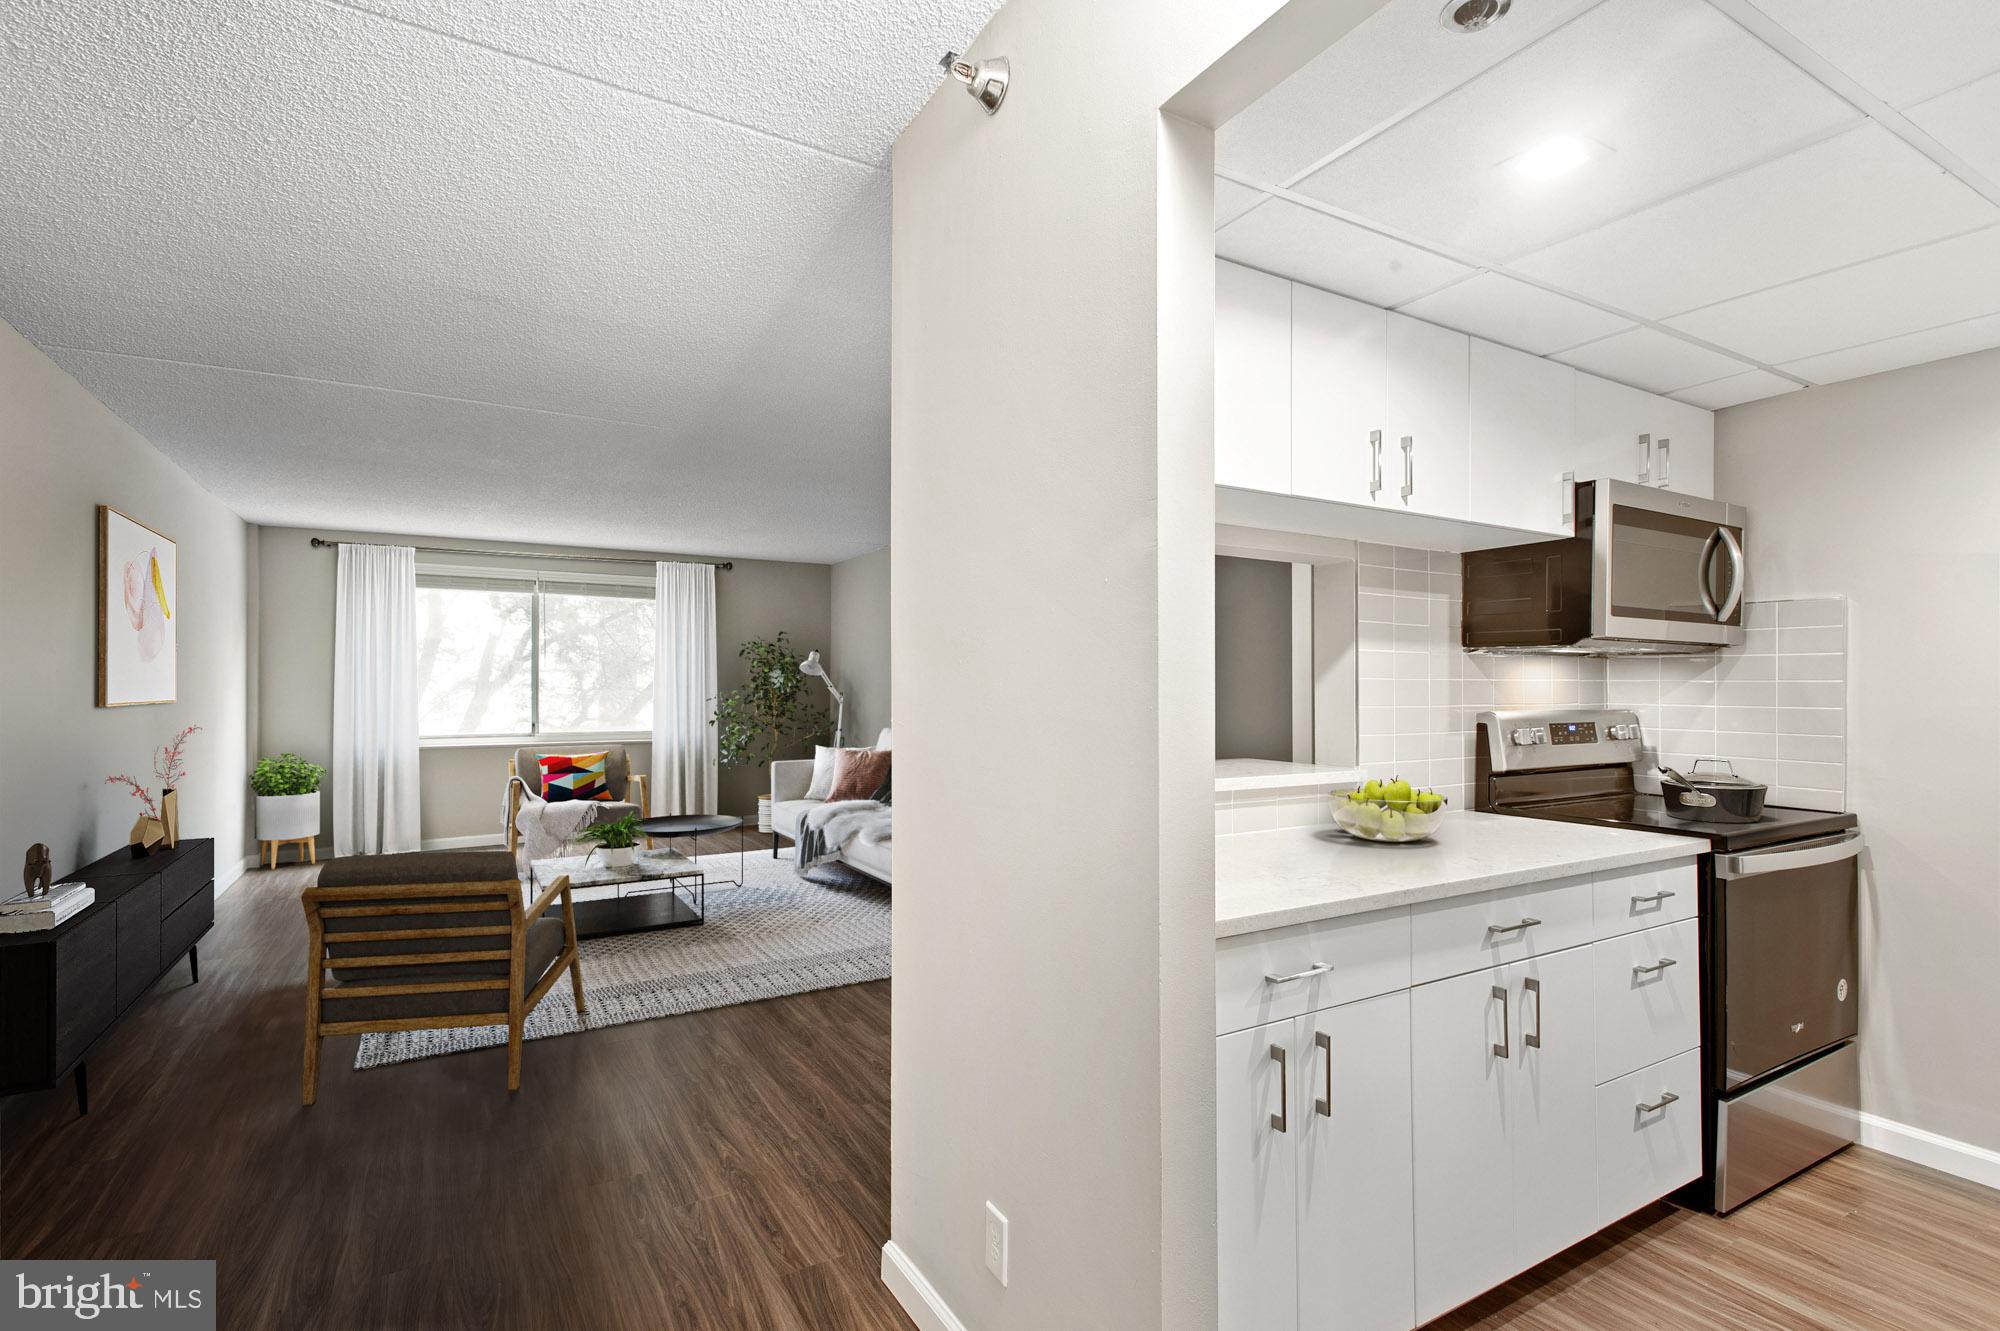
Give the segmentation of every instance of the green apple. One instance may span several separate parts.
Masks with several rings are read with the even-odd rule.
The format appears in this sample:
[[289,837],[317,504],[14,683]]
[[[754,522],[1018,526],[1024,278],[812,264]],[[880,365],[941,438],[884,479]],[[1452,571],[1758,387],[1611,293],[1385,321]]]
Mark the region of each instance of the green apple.
[[1443,797],[1435,792],[1426,790],[1416,795],[1414,800],[1417,810],[1422,813],[1431,814],[1438,812],[1442,807],[1444,802]]
[[1405,815],[1394,808],[1382,812],[1380,819],[1380,829],[1382,838],[1390,840],[1402,840],[1407,834]]
[[1361,798],[1378,801],[1384,798],[1384,785],[1377,778],[1369,777],[1361,789]]
[[1381,833],[1386,812],[1373,803],[1363,803],[1357,807],[1353,830],[1365,836],[1374,837]]
[[1400,811],[1408,807],[1413,793],[1411,784],[1400,777],[1395,777],[1383,790],[1382,798],[1386,800],[1392,810]]

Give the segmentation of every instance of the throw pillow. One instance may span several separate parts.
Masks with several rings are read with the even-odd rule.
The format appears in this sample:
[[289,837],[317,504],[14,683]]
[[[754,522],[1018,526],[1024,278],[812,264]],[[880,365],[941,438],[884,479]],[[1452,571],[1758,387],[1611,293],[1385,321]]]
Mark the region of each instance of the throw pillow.
[[863,749],[839,749],[816,745],[815,750],[813,775],[804,799],[822,801],[827,800],[834,783],[836,762],[841,754],[853,752],[868,752]]
[[869,749],[843,750],[836,761],[834,778],[827,801],[872,799],[889,775],[892,758],[890,751]]
[[542,797],[551,803],[578,800],[612,800],[607,779],[608,751],[589,754],[567,755],[543,755],[538,758],[541,774]]

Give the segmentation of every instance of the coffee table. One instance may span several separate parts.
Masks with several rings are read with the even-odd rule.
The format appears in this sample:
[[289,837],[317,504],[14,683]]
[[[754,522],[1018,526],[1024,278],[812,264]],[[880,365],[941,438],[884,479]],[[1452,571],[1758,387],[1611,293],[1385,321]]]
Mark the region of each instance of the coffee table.
[[668,849],[641,849],[631,866],[606,866],[598,853],[534,860],[530,867],[531,887],[537,893],[567,873],[572,889],[613,888],[614,896],[574,901],[578,937],[595,937],[704,924],[707,881],[698,863],[684,854]]
[[[689,838],[688,856],[692,859],[699,859],[699,837],[732,831],[740,831],[744,820],[738,816],[715,814],[692,814],[664,816],[640,820],[635,827],[639,834],[649,840],[672,840],[678,838]],[[729,879],[707,874],[706,882],[741,886],[745,882],[747,853],[739,836],[739,861],[735,879]]]

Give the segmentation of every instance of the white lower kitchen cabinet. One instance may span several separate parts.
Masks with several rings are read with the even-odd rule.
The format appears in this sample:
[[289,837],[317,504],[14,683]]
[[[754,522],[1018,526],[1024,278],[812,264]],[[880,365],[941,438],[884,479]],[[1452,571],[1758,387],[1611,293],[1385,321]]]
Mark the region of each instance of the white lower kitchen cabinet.
[[1221,1317],[1223,1331],[1407,1331],[1494,1287],[1699,1176],[1702,1160],[1695,868],[1686,860],[1568,877],[1226,939],[1218,946],[1218,1179]]

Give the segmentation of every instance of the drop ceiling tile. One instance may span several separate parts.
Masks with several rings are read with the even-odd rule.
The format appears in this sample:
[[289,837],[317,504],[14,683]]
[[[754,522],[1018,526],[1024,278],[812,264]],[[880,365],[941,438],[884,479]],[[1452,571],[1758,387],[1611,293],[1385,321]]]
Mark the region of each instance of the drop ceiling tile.
[[[1520,54],[1307,178],[1295,189],[1408,235],[1424,237],[1457,251],[1500,259],[1533,251],[1860,119],[1854,108],[1701,0],[1609,0]],[[1576,134],[1606,149],[1573,172],[1551,181],[1529,181],[1507,163],[1555,134]]]
[[2000,72],[1954,90],[1908,110],[1909,118],[1994,184],[2000,184],[2000,133],[1995,132],[2000,123]]
[[1404,313],[1542,356],[1629,328],[1631,321],[1498,273],[1483,272],[1399,307]]
[[1473,269],[1287,200],[1275,198],[1217,232],[1218,256],[1383,307],[1392,307],[1428,291],[1469,275]]
[[1628,331],[1560,353],[1554,358],[1589,372],[1656,393],[1666,394],[1748,370],[1753,366],[1650,328],[1636,327]]
[[1882,127],[1872,123],[1727,178],[1513,262],[1509,267],[1648,318],[1659,319],[1771,286],[1999,221],[2000,209]]
[[1780,367],[1816,383],[1830,383],[1967,354],[2000,345],[2000,312],[1795,361]]
[[1282,185],[1319,160],[1380,125],[1442,95],[1546,34],[1594,0],[1544,0],[1516,5],[1504,21],[1479,34],[1462,34],[1440,25],[1438,0],[1392,0],[1340,40],[1216,131],[1217,165],[1246,178]]
[[1754,0],[1755,6],[1829,62],[1891,105],[1901,107],[2000,69],[2000,28],[1989,0]]
[[1242,216],[1270,196],[1263,192],[1218,176],[1215,180],[1215,194],[1214,203],[1215,225],[1219,228]]
[[1673,398],[1710,410],[1714,410],[1797,391],[1802,386],[1794,381],[1761,369],[1755,369],[1731,376],[1672,393]]
[[1672,326],[1770,365],[1785,365],[1812,356],[2000,311],[2000,226],[1827,273],[1702,309],[1667,321]]

